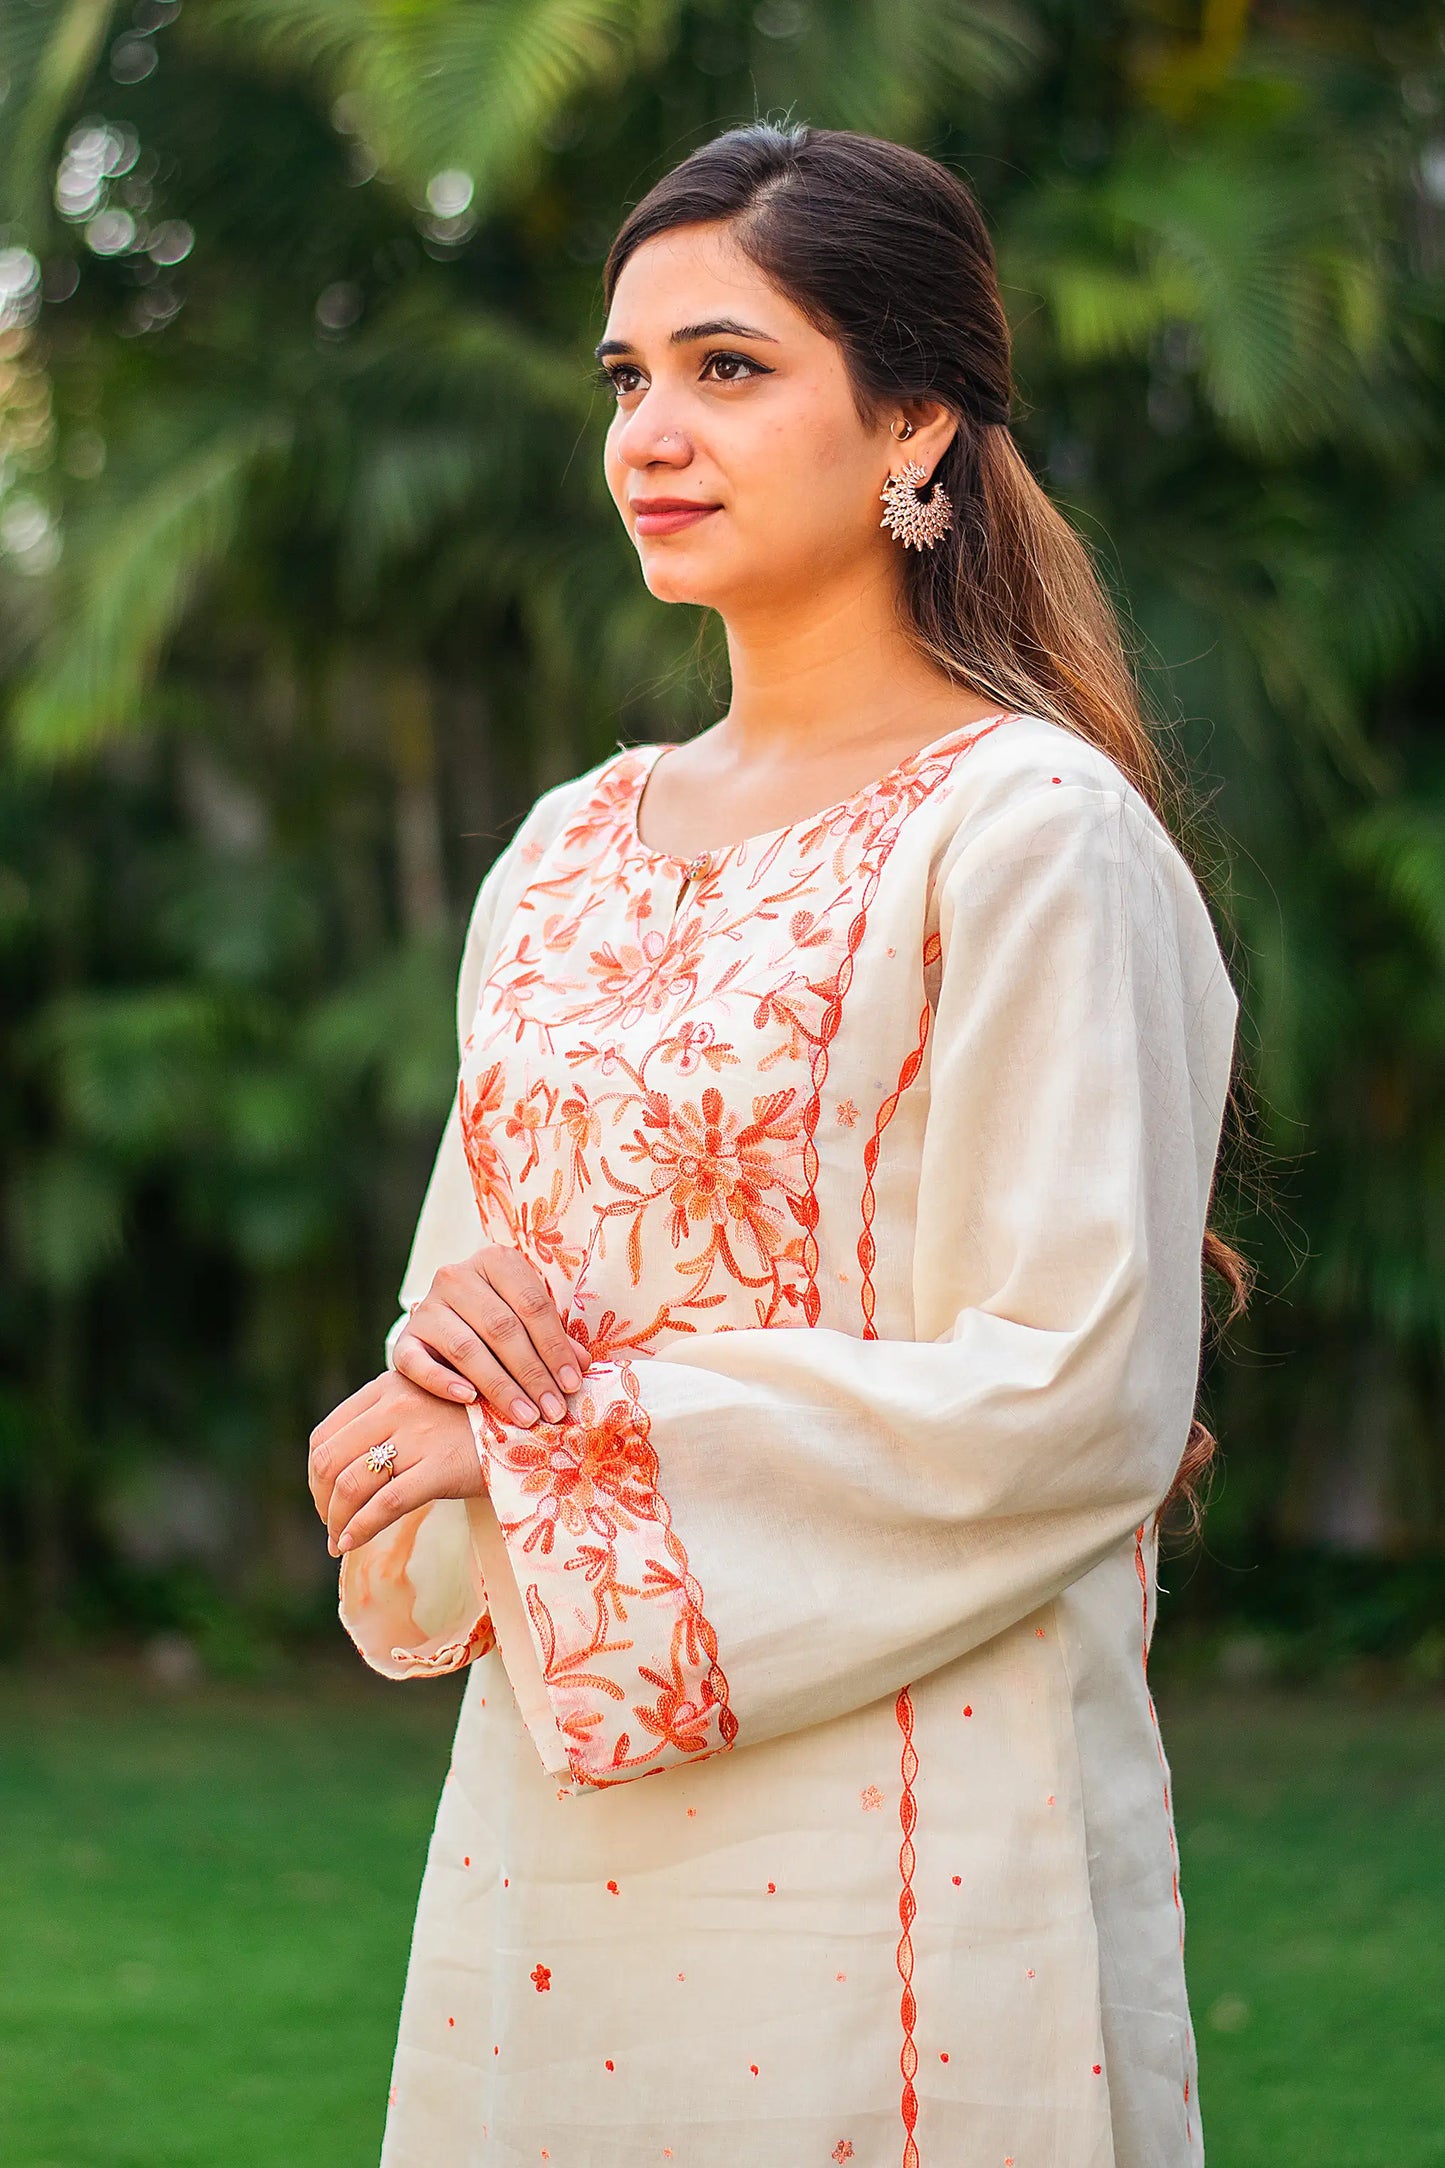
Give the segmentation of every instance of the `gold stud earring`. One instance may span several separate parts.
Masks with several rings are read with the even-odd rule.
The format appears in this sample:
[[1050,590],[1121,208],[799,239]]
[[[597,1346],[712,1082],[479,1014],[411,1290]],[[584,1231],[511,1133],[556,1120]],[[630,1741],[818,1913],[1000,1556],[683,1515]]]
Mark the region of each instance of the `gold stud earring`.
[[911,461],[900,473],[891,475],[880,496],[886,510],[879,526],[886,527],[904,547],[933,548],[952,524],[952,501],[941,485],[935,485],[931,496],[926,502],[920,497],[919,488],[928,478],[927,471],[921,464]]

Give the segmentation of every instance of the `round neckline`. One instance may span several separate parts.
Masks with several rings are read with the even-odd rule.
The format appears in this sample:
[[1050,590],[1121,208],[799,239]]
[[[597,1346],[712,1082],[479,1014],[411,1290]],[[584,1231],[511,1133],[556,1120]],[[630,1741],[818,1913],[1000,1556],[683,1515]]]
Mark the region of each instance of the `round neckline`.
[[916,749],[887,771],[832,804],[769,830],[757,832],[685,857],[647,844],[640,834],[639,815],[647,784],[661,756],[687,741],[664,741],[636,749],[650,755],[641,766],[626,814],[632,847],[652,862],[695,870],[711,870],[742,849],[767,845],[801,828],[829,821],[891,784],[916,764],[923,762],[966,733],[983,731],[1010,719],[1018,711],[1002,709],[975,722],[958,726]]

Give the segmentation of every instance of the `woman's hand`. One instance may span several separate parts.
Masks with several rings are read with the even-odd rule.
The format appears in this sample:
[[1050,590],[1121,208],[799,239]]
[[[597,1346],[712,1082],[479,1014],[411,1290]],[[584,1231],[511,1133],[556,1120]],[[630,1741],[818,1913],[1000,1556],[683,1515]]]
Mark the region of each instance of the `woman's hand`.
[[[311,1434],[307,1475],[314,1503],[328,1530],[328,1548],[333,1556],[364,1543],[405,1514],[435,1499],[480,1495],[484,1488],[481,1465],[465,1409],[442,1401],[389,1369],[340,1403]],[[365,1457],[371,1449],[389,1442],[396,1448],[391,1473],[369,1469]]]
[[542,1415],[557,1422],[567,1414],[562,1396],[577,1389],[590,1359],[586,1349],[569,1339],[544,1282],[518,1250],[490,1244],[461,1262],[440,1268],[392,1350],[392,1367],[428,1393],[455,1402],[486,1398],[503,1421],[529,1427]]

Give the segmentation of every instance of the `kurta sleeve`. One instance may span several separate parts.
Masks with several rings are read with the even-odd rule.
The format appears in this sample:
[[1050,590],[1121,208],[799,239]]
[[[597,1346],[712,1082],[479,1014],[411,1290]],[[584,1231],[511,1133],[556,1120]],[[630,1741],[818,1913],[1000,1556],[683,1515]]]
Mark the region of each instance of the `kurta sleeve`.
[[[490,1494],[469,1506],[501,1651],[543,1764],[573,1789],[612,1783],[826,1720],[896,1691],[1024,1618],[1098,1563],[1158,1507],[1176,1474],[1196,1400],[1202,1321],[1201,1249],[1239,1006],[1193,874],[1141,798],[1097,785],[1031,783],[1011,805],[950,839],[935,870],[939,966],[927,1071],[914,1088],[929,1092],[911,1242],[893,1262],[912,1277],[914,1338],[878,1339],[835,1329],[740,1329],[676,1338],[656,1357],[594,1365],[559,1425],[507,1426],[481,1405],[469,1408]],[[852,999],[866,1001],[866,950]]]
[[[340,1561],[339,1614],[347,1631],[370,1667],[392,1678],[437,1675],[457,1669],[493,1646],[493,1633],[465,1506],[461,1500],[438,1500],[416,1510]],[[454,1092],[422,1204],[399,1293],[401,1309],[385,1339],[387,1365],[413,1305],[425,1295],[438,1268],[465,1258],[480,1246],[484,1233],[462,1141],[458,1098]],[[493,864],[478,890],[464,940],[457,990],[457,1036],[459,1051],[471,1026],[479,987],[501,921],[539,848],[538,832],[554,824],[563,791],[544,795],[522,829]]]

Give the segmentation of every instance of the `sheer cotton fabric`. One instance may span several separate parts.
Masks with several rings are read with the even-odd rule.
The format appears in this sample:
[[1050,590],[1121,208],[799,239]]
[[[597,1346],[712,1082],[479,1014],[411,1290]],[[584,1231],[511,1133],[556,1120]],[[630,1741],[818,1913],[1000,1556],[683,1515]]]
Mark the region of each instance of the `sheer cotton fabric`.
[[417,1915],[386,2127],[385,2168],[552,2161],[560,2168],[855,2162],[862,2168],[1179,2168],[1202,2159],[1168,1771],[1144,1672],[1154,1610],[1155,1513],[1183,1453],[1198,1379],[1202,1239],[1238,1010],[1207,911],[1185,862],[1143,800],[1108,758],[1046,720],[1013,714],[952,732],[827,813],[715,853],[699,877],[641,841],[636,811],[657,746],[624,752],[542,798],[479,892],[459,980],[460,1073],[401,1292],[416,1301],[439,1266],[492,1239],[525,1251],[594,1361],[563,1422],[525,1430],[472,1410],[487,1497],[426,1507],[342,1562],[341,1617],[369,1664],[398,1679],[471,1667]]

